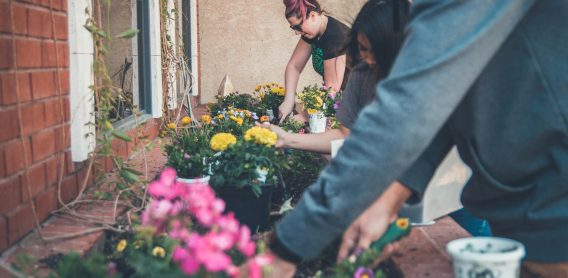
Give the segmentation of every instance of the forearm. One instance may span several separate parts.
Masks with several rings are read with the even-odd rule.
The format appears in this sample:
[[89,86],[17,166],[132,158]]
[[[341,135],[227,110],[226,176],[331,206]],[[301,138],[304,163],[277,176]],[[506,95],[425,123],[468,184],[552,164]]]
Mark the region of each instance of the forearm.
[[285,97],[285,101],[294,103],[295,99],[296,92],[298,81],[300,76],[301,70],[292,64],[288,64],[286,68],[285,75],[285,91],[286,89]]
[[344,134],[341,130],[337,129],[331,129],[323,133],[315,134],[302,134],[288,133],[285,138],[284,147],[327,154],[331,154],[331,141],[333,140],[346,138]]

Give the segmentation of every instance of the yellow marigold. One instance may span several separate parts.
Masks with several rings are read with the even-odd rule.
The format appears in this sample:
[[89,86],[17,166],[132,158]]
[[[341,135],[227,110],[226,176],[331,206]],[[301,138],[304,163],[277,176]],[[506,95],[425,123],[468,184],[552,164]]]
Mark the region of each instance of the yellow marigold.
[[239,126],[243,124],[244,120],[242,118],[238,118],[236,121]]
[[211,120],[211,116],[209,115],[202,115],[201,117],[201,121],[205,124],[210,124]]
[[120,240],[116,247],[116,249],[118,252],[122,252],[126,249],[127,245],[127,241],[123,239],[121,240]]
[[268,146],[272,146],[276,143],[277,139],[277,134],[274,132],[268,129],[260,127],[255,126],[246,131],[245,134],[244,139],[247,141],[252,141],[257,144],[267,145]]
[[164,258],[166,254],[166,252],[164,248],[159,246],[155,246],[152,251],[152,255],[156,257]]
[[285,89],[283,87],[279,87],[278,90],[278,95],[283,96],[285,95]]
[[183,125],[187,125],[191,123],[192,121],[192,119],[190,117],[186,116],[184,116],[181,120],[181,121]]
[[252,113],[250,111],[246,110],[244,112],[245,116],[250,118],[252,115]]
[[262,86],[258,85],[255,87],[255,91],[258,91],[256,92],[260,91],[261,87]]
[[261,116],[260,118],[260,122],[269,122],[270,119],[269,116],[268,116],[264,115],[266,116]]
[[212,138],[210,142],[210,146],[212,150],[217,151],[225,151],[228,147],[230,145],[234,144],[238,141],[237,140],[235,136],[229,133],[216,133]]
[[313,114],[317,113],[317,110],[309,108],[308,107],[307,111],[309,115],[313,115]]
[[323,99],[322,101],[321,97],[317,96],[316,99],[316,105],[317,107],[321,107],[323,104]]
[[176,129],[176,127],[177,127],[175,123],[172,122],[167,124],[167,128],[172,129]]
[[218,115],[217,116],[218,119],[223,119],[224,117],[224,115],[222,114],[220,114]]

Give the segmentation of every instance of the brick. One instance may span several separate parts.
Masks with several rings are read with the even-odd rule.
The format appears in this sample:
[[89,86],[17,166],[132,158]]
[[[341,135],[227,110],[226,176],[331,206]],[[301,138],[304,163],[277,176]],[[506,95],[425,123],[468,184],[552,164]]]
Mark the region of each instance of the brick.
[[83,167],[80,171],[79,170],[76,175],[77,177],[78,190],[79,189],[83,186],[83,184],[87,179],[86,187],[89,187],[94,184],[94,172],[92,168],[91,170],[88,177],[86,176],[87,172],[87,167]]
[[58,180],[60,175],[60,167],[63,167],[64,160],[64,156],[61,154],[56,154],[55,156],[47,161],[46,162],[46,180],[47,186],[51,186],[55,184]]
[[56,15],[54,16],[55,30],[55,36],[57,40],[67,40],[68,36],[68,28],[67,23],[68,21],[66,16],[60,15]]
[[6,173],[6,169],[5,164],[6,166],[6,160],[4,158],[4,148],[0,148],[0,177],[2,177],[2,178],[7,176]]
[[56,95],[54,83],[55,81],[55,76],[53,71],[47,71],[45,72],[35,72],[31,73],[32,94],[34,100],[52,96]]
[[45,125],[46,127],[50,127],[54,125],[62,123],[62,122],[64,115],[64,111],[60,108],[62,107],[60,99],[56,99],[48,101],[45,102]]
[[55,44],[51,41],[44,41],[42,44],[42,51],[41,55],[42,61],[42,67],[47,68],[52,67],[56,67],[57,65],[57,61]]
[[21,68],[37,68],[41,67],[41,42],[36,40],[22,39],[18,39],[16,42],[16,51],[18,67]]
[[[17,103],[17,94],[15,78],[13,73],[2,73],[0,76],[0,91],[2,102],[2,104],[6,105],[13,104]],[[18,81],[20,98],[20,102],[24,103],[31,100],[31,94],[30,73],[18,73]]]
[[22,121],[23,127],[24,135],[28,135],[32,133],[35,133],[39,131],[44,128],[45,114],[44,104],[41,102],[37,103],[32,103],[21,108]]
[[[7,225],[6,220],[4,217],[0,217],[0,253],[6,249],[7,249],[8,245],[7,229]],[[2,276],[2,274],[0,271],[0,277],[5,277],[7,276]]]
[[[4,267],[2,266],[0,266],[0,277],[9,278],[17,278],[17,276],[15,275],[10,271]],[[0,250],[0,252],[2,251],[4,250]]]
[[69,67],[69,56],[70,56],[68,44],[67,42],[58,42],[57,44],[58,62],[58,66],[61,67]]
[[14,109],[9,109],[0,111],[0,119],[2,119],[0,122],[0,142],[4,142],[10,140],[19,136],[18,116],[18,112],[16,108],[12,108]]
[[63,202],[67,203],[71,201],[77,196],[78,192],[78,187],[76,177],[75,175],[73,175],[66,177],[63,181],[61,187],[61,197]]
[[70,85],[69,72],[68,70],[64,70],[59,72],[59,77],[60,77],[59,81],[60,91],[61,94],[69,94],[70,92]]
[[13,55],[13,45],[11,40],[6,38],[0,38],[0,69],[7,69],[13,67],[14,62]]
[[29,178],[29,189],[28,187],[28,183],[24,173],[22,177],[22,203],[25,203],[29,201],[30,193],[31,190],[31,196],[34,197],[46,189],[46,172],[44,163],[39,164],[35,165],[28,170],[27,174]]
[[21,202],[21,176],[16,176],[11,178],[0,181],[0,195],[2,196],[2,200],[0,203],[0,214],[3,215],[19,205]]
[[65,171],[64,173],[68,175],[75,172],[75,164],[72,160],[71,152],[69,151],[68,151],[64,153],[65,159]]
[[15,29],[14,32],[18,34],[26,34],[27,32],[27,13],[28,15],[27,9],[24,5],[13,4],[12,11],[13,11],[14,21],[14,25]]
[[34,162],[39,160],[44,159],[51,155],[55,154],[55,135],[53,130],[48,130],[50,131],[45,131],[32,136],[32,148],[33,160]]
[[0,32],[10,33],[11,29],[11,14],[8,12],[10,11],[9,7],[9,3],[4,3],[0,2]]
[[[4,145],[4,153],[5,157],[4,158],[6,162],[5,167],[6,175],[10,175],[15,173],[23,169],[24,165],[24,155],[23,157],[24,152],[21,141],[19,139],[12,142],[8,143]],[[29,144],[29,140],[25,140],[26,144],[26,150],[28,157],[28,165],[30,165],[31,159],[30,160],[31,154],[31,149]]]
[[21,205],[6,215],[8,224],[8,243],[12,244],[24,236],[32,230],[34,226],[34,219],[33,212],[29,204],[24,204],[26,205]]
[[36,209],[40,222],[44,220],[49,216],[51,212],[57,209],[58,202],[57,201],[57,191],[56,187],[50,187],[45,191],[38,195],[35,200]]
[[55,129],[55,147],[56,147],[55,151],[58,152],[63,151],[69,149],[71,145],[70,134],[70,126],[68,125],[64,125],[66,126],[62,126]]
[[71,115],[70,106],[70,102],[68,97],[66,97],[63,102],[64,106],[63,107],[64,115],[65,119],[64,120],[65,122],[69,122],[70,120]]
[[52,38],[52,30],[50,13],[44,10],[28,9],[28,35],[43,38]]

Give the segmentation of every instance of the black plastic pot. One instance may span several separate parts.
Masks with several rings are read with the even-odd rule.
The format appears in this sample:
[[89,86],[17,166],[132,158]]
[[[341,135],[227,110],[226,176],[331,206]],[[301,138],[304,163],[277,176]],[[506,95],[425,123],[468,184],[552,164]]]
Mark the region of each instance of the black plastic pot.
[[263,192],[257,197],[250,188],[246,187],[241,189],[234,187],[222,187],[218,189],[218,196],[225,201],[226,206],[225,211],[232,211],[241,224],[247,225],[253,233],[258,232],[266,231],[270,229],[269,224],[269,219],[272,196],[274,186],[270,185],[261,186]]

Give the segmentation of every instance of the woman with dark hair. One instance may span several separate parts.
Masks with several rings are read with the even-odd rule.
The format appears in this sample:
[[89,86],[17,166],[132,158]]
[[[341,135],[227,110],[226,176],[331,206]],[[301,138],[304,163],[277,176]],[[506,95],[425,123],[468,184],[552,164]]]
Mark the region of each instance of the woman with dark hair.
[[[328,154],[331,153],[331,141],[345,138],[349,133],[351,127],[361,109],[375,98],[375,87],[378,81],[387,75],[403,42],[403,29],[407,21],[408,3],[404,0],[371,0],[365,4],[355,20],[349,37],[350,42],[346,49],[349,53],[352,69],[338,113],[337,118],[340,123],[340,128],[328,130],[324,133],[312,134],[298,134],[288,133],[277,126],[269,127],[279,135],[276,147],[300,149]],[[401,4],[396,8],[394,3]]]
[[288,116],[294,109],[296,91],[300,75],[311,55],[314,70],[323,77],[324,85],[332,88],[336,91],[339,91],[344,80],[346,60],[345,49],[348,40],[349,28],[344,24],[324,12],[317,0],[282,0],[286,8],[285,16],[290,25],[290,27],[296,34],[301,36],[286,67],[285,74],[285,87],[286,93],[284,101],[279,107],[279,116],[281,120]]

